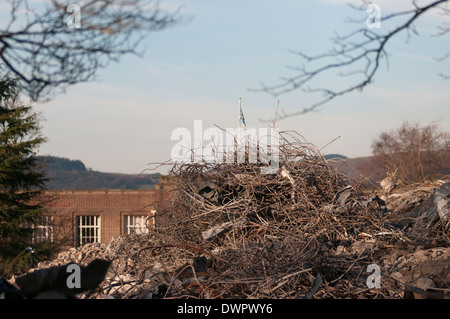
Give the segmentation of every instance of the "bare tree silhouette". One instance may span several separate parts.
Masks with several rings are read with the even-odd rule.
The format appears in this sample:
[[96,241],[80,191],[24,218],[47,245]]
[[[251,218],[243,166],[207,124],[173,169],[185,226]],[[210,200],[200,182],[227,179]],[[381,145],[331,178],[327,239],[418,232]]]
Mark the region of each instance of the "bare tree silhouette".
[[93,80],[98,69],[105,67],[112,61],[117,61],[126,54],[140,54],[138,46],[149,32],[161,30],[182,22],[178,11],[168,12],[152,1],[142,0],[87,0],[83,1],[49,0],[45,2],[35,2],[27,0],[9,0],[10,10],[10,19],[0,24],[0,63],[1,71],[18,80],[21,87],[34,101],[50,98],[57,90],[62,90],[73,84]]
[[409,182],[422,182],[435,179],[444,174],[449,168],[448,160],[450,155],[450,133],[440,129],[438,123],[432,123],[427,125],[423,125],[419,122],[412,123],[405,121],[395,130],[383,132],[373,140],[372,147],[375,162],[381,167],[385,167],[388,174],[396,174],[397,177]]
[[[370,28],[364,23],[364,27],[343,36],[337,35],[332,40],[333,48],[327,52],[314,56],[310,56],[302,52],[293,52],[301,58],[303,63],[299,66],[289,68],[296,74],[291,77],[283,77],[279,84],[269,86],[262,83],[261,88],[251,91],[262,91],[277,97],[283,94],[298,90],[308,93],[318,93],[322,96],[317,102],[304,106],[301,110],[291,113],[286,113],[280,110],[277,120],[307,113],[332,100],[354,91],[361,91],[372,83],[383,61],[388,62],[387,49],[392,40],[405,32],[408,40],[412,33],[417,34],[414,23],[433,9],[440,10],[443,16],[450,18],[449,0],[439,0],[430,2],[425,5],[418,5],[416,0],[411,2],[411,9],[394,13],[380,17],[380,23],[388,22],[396,24],[393,29],[384,31],[388,28]],[[350,86],[343,88],[308,87],[314,80],[328,76],[333,73],[338,76],[353,77]],[[450,33],[450,22],[444,21],[438,27],[436,35],[441,36]],[[372,2],[362,0],[362,6],[350,5],[354,9],[365,12]],[[439,61],[447,60],[450,56],[450,52],[443,54]],[[362,21],[351,19],[348,21],[361,23],[367,21],[367,14]],[[442,78],[450,78],[447,74],[441,73]]]

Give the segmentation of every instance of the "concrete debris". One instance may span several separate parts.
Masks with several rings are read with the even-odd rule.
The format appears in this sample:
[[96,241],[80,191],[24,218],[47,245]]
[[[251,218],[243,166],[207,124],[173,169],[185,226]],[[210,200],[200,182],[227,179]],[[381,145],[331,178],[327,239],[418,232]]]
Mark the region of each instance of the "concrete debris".
[[441,186],[447,182],[440,180],[434,182],[419,184],[415,184],[401,188],[396,188],[396,190],[386,195],[385,193],[379,197],[387,202],[388,208],[391,212],[396,213],[402,215],[406,214],[429,198],[434,191]]
[[335,201],[340,205],[344,205],[347,200],[351,194],[352,192],[352,188],[351,186],[348,186],[338,192],[335,197]]
[[388,173],[386,177],[380,182],[380,185],[385,193],[387,194],[391,192],[396,188],[398,187],[400,183],[398,178],[396,176],[396,171],[392,173]]
[[416,252],[409,254],[396,253],[383,259],[384,268],[388,269],[390,277],[396,280],[404,286],[404,299],[450,299],[450,248],[439,247],[430,249],[421,249]]
[[432,192],[430,196],[422,203],[416,206],[404,215],[403,218],[398,222],[404,226],[410,226],[418,222],[426,223],[425,230],[435,227],[441,228],[444,232],[448,230],[450,226],[448,215],[450,196],[450,182],[448,182],[443,184]]

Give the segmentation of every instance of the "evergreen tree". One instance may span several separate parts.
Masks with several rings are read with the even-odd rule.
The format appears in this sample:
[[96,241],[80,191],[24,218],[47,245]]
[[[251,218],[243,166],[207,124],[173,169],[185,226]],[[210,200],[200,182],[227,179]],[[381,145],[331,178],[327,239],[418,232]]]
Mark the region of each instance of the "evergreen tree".
[[37,113],[33,111],[31,106],[24,106],[19,99],[20,90],[16,81],[8,78],[0,78],[0,259],[7,260],[13,258],[27,247],[32,232],[31,228],[24,227],[33,223],[43,210],[42,206],[37,202],[36,196],[42,192],[46,179],[43,172],[38,166],[36,151],[39,146],[45,139],[40,132],[39,117]]

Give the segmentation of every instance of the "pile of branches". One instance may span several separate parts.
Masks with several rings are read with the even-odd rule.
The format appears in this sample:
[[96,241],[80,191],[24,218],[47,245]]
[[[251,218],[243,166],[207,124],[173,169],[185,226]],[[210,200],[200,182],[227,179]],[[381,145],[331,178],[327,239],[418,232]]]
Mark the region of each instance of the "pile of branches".
[[[342,279],[348,280],[347,289],[350,285],[367,291],[366,278],[360,274],[373,261],[370,252],[364,251],[354,256],[339,257],[335,254],[337,246],[349,246],[358,239],[381,236],[386,241],[402,241],[402,235],[397,229],[386,221],[386,211],[380,198],[367,198],[358,186],[331,166],[314,146],[307,143],[295,132],[281,132],[280,136],[278,169],[271,174],[261,174],[261,167],[267,163],[253,163],[246,161],[239,163],[213,163],[209,162],[179,163],[173,167],[174,191],[172,203],[158,218],[157,227],[151,230],[159,239],[159,244],[145,249],[154,258],[159,255],[170,256],[181,264],[186,261],[197,280],[181,287],[177,295],[199,298],[311,298],[319,287],[330,286],[321,294],[339,296],[332,286]],[[192,256],[206,258],[205,266],[197,275],[189,260]]]

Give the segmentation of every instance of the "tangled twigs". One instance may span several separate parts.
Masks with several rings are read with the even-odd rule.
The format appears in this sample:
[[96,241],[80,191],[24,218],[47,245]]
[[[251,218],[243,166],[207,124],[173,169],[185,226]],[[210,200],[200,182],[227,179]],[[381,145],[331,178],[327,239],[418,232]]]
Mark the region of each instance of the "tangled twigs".
[[[360,234],[392,233],[391,239],[401,235],[384,221],[384,213],[376,202],[367,201],[358,185],[352,185],[349,179],[330,166],[317,149],[294,132],[282,132],[280,136],[278,169],[272,174],[261,174],[261,167],[268,163],[248,160],[237,163],[214,163],[208,162],[176,163],[171,171],[175,184],[173,203],[161,214],[161,221],[154,230],[172,244],[163,247],[178,247],[209,258],[217,262],[212,266],[217,275],[209,276],[200,283],[192,284],[184,289],[184,293],[188,292],[198,297],[206,297],[204,287],[221,287],[220,296],[227,297],[299,298],[308,292],[334,250],[339,243],[352,242],[360,239]],[[333,284],[344,278],[350,278],[351,270],[360,259],[349,259],[343,266],[345,271],[336,271],[336,277],[322,279]],[[259,146],[247,145],[246,152]],[[217,295],[210,291],[209,296]],[[151,249],[158,247],[145,247]]]
[[207,251],[201,248],[189,245],[185,245],[165,244],[167,245],[152,246],[148,246],[140,249],[138,253],[137,254],[137,258],[139,262],[139,256],[142,251],[147,250],[151,250],[151,255],[154,256],[156,255],[155,250],[163,248],[176,247],[185,249],[193,251],[199,253],[207,255],[214,258],[214,255]]

